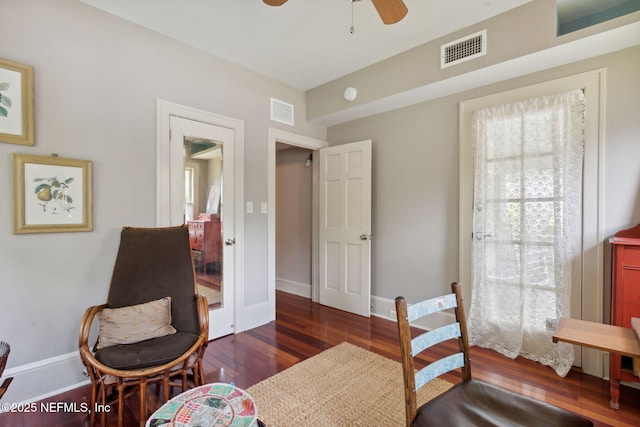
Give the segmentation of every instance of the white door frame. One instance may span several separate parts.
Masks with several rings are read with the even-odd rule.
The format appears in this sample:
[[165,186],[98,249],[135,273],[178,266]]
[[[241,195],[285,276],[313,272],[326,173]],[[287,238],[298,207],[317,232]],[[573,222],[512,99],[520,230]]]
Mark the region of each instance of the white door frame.
[[[268,128],[268,137],[267,167],[268,171],[268,234],[268,300],[271,319],[275,319],[276,261],[276,156],[276,143],[283,143],[312,150],[317,150],[327,147],[328,143],[324,141],[272,128]],[[312,259],[311,263],[312,269],[311,279],[312,301],[318,301],[317,258],[318,203],[317,178],[317,160],[311,164],[313,168],[312,197]]]
[[244,212],[243,208],[244,200],[244,121],[227,117],[158,99],[156,107],[157,121],[156,146],[157,183],[156,212],[156,223],[158,227],[171,225],[171,177],[170,122],[170,116],[176,116],[191,120],[198,121],[233,130],[235,155],[234,168],[234,198],[235,254],[234,313],[233,332],[237,333],[244,330],[242,321],[244,294]]
[[[588,106],[596,107],[587,109],[585,136],[583,185],[583,216],[582,275],[583,281],[581,311],[581,319],[602,323],[604,299],[603,290],[603,209],[604,205],[603,192],[603,142],[604,93],[605,69],[600,69],[580,74],[465,101],[460,103],[460,174],[459,279],[463,285],[463,294],[471,296],[471,244],[473,201],[473,151],[471,147],[471,116],[473,111],[491,105],[497,105],[512,102],[516,99],[525,99],[565,91],[583,89]],[[582,348],[582,367],[584,372],[601,377],[608,375],[604,360],[608,356],[597,350]],[[466,298],[467,309],[471,298]],[[589,295],[589,300],[583,297]]]

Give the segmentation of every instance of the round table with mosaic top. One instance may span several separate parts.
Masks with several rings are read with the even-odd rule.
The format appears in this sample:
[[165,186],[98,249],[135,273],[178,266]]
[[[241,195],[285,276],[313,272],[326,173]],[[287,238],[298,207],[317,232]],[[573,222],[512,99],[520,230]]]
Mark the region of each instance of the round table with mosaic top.
[[168,401],[161,407],[147,420],[146,427],[162,426],[181,427],[197,426],[202,427],[252,427],[262,425],[258,420],[257,410],[253,398],[245,391],[236,387],[232,384],[220,383],[214,383],[197,387],[186,391]]

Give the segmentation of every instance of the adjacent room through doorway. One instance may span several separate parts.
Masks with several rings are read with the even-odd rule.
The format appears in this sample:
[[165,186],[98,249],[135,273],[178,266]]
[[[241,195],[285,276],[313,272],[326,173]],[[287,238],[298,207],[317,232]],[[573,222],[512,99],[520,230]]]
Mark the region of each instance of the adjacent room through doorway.
[[313,151],[309,149],[281,143],[276,143],[276,234],[275,238],[276,248],[276,289],[291,293],[311,299],[312,267],[312,219]]

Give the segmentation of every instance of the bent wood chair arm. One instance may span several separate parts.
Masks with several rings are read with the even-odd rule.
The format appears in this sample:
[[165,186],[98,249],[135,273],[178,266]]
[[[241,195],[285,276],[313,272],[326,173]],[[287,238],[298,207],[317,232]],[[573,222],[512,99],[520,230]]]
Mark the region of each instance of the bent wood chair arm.
[[208,305],[205,297],[201,295],[197,295],[198,301],[198,310],[200,329],[200,333],[199,337],[193,345],[180,357],[168,363],[154,367],[140,370],[124,370],[112,368],[104,364],[97,359],[91,350],[88,343],[91,326],[95,317],[102,309],[106,307],[106,304],[90,307],[86,310],[82,320],[81,329],[79,337],[79,350],[82,359],[90,364],[104,374],[110,374],[119,377],[127,377],[152,376],[163,372],[170,368],[183,362],[194,353],[202,346],[208,345]]
[[[89,347],[89,337],[91,326],[98,312],[107,306],[106,304],[90,307],[86,310],[82,320],[79,337],[79,350],[82,361],[86,368],[91,381],[91,405],[93,409],[99,395],[102,405],[106,405],[107,392],[111,387],[118,392],[118,426],[122,427],[124,406],[123,402],[124,390],[131,386],[139,386],[140,394],[140,425],[143,426],[146,412],[146,385],[152,383],[164,382],[164,401],[169,400],[169,387],[180,384],[170,383],[170,379],[178,375],[182,377],[182,388],[184,392],[187,384],[187,371],[192,370],[195,385],[203,385],[206,381],[204,374],[202,359],[208,343],[208,304],[205,296],[196,295],[200,333],[195,343],[179,357],[163,365],[137,370],[124,370],[112,368],[99,361]],[[92,410],[90,416],[90,425],[94,424],[96,412]],[[106,422],[106,414],[102,412],[101,417],[103,427]],[[108,381],[109,376],[113,378],[114,383]]]

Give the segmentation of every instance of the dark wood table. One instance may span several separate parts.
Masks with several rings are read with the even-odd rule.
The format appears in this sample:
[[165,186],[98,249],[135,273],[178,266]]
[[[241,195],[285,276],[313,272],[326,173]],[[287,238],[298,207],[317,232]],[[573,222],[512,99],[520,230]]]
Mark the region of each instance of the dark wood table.
[[[569,318],[561,318],[553,335],[553,342],[559,341],[619,354],[625,356],[640,358],[640,319],[632,319],[633,328],[625,328],[617,326]],[[620,383],[619,378],[617,379],[610,375],[610,406],[613,410],[619,408]]]

